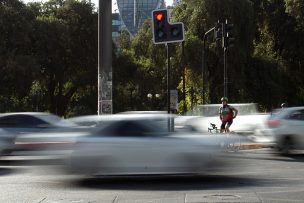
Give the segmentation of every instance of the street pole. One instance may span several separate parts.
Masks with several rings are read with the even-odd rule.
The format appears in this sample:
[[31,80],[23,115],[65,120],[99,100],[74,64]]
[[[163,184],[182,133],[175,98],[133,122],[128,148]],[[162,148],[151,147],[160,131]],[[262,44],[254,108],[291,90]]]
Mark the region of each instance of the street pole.
[[225,47],[224,48],[224,97],[228,97],[228,82],[227,67],[227,49],[229,48]]
[[98,102],[97,109],[98,115],[103,114],[111,114],[112,112],[112,53],[112,4],[111,0],[99,0],[98,17]]
[[205,93],[206,91],[205,92],[206,86],[206,78],[205,74],[206,76],[205,63],[205,49],[207,36],[210,32],[214,31],[215,27],[212,28],[205,33],[204,32],[203,42],[202,59],[202,104],[205,104]]
[[187,110],[186,103],[186,78],[185,74],[186,74],[185,62],[184,49],[184,40],[182,43],[182,59],[183,75],[183,102],[184,100],[183,108],[183,112],[184,116]]
[[167,55],[167,104],[168,120],[168,129],[169,133],[171,131],[170,118],[170,50],[169,45],[168,43],[164,44],[166,45]]

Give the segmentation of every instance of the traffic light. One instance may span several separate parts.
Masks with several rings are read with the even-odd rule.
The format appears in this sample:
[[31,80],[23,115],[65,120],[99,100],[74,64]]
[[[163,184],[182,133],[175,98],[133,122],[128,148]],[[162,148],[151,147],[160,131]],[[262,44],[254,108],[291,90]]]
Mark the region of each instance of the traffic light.
[[152,11],[152,22],[153,40],[155,44],[168,43],[170,43],[184,41],[184,27],[183,23],[169,23],[168,10],[164,9],[162,10],[156,10]]
[[233,24],[229,24],[228,21],[227,19],[223,26],[224,33],[223,40],[223,47],[228,48],[234,46],[234,45],[235,37],[234,39],[232,32],[233,34],[233,29],[234,25]]
[[220,41],[221,40],[223,35],[222,28],[222,23],[218,23],[220,22],[218,21],[215,26],[214,32],[214,36],[216,40],[216,41]]
[[165,41],[167,38],[167,23],[168,25],[167,18],[167,10],[159,10],[157,11],[153,11],[152,18],[153,16],[153,35],[154,41],[155,43]]

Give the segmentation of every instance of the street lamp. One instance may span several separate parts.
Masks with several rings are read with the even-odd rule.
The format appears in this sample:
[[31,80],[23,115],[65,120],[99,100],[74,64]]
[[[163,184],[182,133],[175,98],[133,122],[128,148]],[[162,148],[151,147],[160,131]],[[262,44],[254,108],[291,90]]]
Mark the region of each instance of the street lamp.
[[156,93],[157,94],[148,93],[147,96],[148,100],[149,99],[151,111],[152,109],[153,111],[155,100],[156,99],[160,98],[160,94]]

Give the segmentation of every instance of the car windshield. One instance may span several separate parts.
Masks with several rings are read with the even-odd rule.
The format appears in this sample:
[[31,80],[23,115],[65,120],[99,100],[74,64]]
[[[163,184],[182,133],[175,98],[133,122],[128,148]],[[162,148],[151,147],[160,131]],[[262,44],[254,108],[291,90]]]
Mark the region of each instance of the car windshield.
[[151,136],[164,136],[168,135],[168,130],[166,125],[165,127],[164,121],[154,120],[152,120],[154,121],[142,119],[144,120],[128,120],[110,121],[102,126],[98,128],[94,131],[93,136],[98,135],[102,135],[109,136],[107,135],[116,136],[142,136],[140,137],[146,136],[144,137]]

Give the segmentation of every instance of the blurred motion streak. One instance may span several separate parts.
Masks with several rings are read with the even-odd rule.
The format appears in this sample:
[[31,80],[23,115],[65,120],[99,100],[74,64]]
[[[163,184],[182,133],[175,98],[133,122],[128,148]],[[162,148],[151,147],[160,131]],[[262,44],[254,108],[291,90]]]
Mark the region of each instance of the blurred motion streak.
[[166,116],[141,114],[141,115],[132,114],[122,115],[116,115],[116,119],[103,128],[94,130],[87,136],[78,137],[74,150],[69,157],[67,163],[67,170],[72,173],[87,175],[99,175],[103,176],[112,175],[146,175],[169,174],[188,174],[197,175],[219,169],[232,163],[235,164],[231,159],[232,155],[222,150],[221,144],[227,140],[227,135],[217,135],[205,134],[187,131],[181,132],[172,132],[168,133],[166,128],[162,128],[162,122],[166,124],[167,119]]

